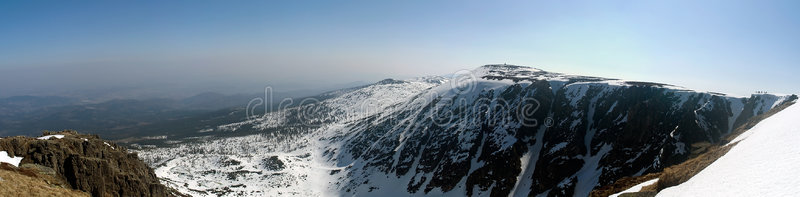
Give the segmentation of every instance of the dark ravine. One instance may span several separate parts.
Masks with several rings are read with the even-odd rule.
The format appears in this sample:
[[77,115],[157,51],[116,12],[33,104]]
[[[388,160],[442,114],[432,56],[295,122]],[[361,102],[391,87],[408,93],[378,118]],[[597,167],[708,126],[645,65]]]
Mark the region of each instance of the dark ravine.
[[89,193],[94,196],[180,196],[175,192],[161,184],[151,168],[141,161],[135,153],[129,153],[126,148],[101,139],[96,135],[79,134],[73,131],[63,131],[61,132],[44,132],[44,136],[51,135],[63,135],[63,138],[40,139],[20,136],[0,139],[0,150],[7,151],[9,155],[23,158],[19,166],[38,166],[38,168],[56,172],[53,177],[71,188]]

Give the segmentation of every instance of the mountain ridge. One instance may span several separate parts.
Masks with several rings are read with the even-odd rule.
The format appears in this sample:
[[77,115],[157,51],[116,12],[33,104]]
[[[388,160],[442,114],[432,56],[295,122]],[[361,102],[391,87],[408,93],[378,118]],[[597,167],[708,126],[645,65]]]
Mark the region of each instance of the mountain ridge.
[[[285,192],[296,195],[372,195],[405,193],[409,195],[512,195],[517,196],[540,195],[587,195],[593,188],[610,183],[619,178],[655,171],[687,159],[689,145],[703,141],[716,141],[737,126],[737,119],[759,114],[796,96],[753,95],[749,98],[733,97],[707,92],[699,92],[671,85],[552,73],[528,67],[503,65],[487,65],[468,72],[463,72],[438,83],[410,80],[405,83],[381,83],[340,91],[315,103],[274,111],[247,121],[221,125],[213,131],[236,132],[241,129],[260,131],[257,135],[204,141],[198,144],[139,150],[143,157],[168,183],[183,192],[202,195],[220,188],[228,188],[229,194],[248,195],[256,190],[230,187],[241,184],[274,192]],[[287,165],[279,171],[265,169],[263,162],[273,157]],[[286,183],[291,186],[248,184],[253,181]],[[322,186],[298,187],[311,179]],[[223,185],[207,183],[227,176]],[[223,165],[219,161],[238,161],[237,165]],[[174,159],[157,155],[177,155]],[[236,173],[246,168],[249,173]],[[272,174],[267,177],[259,176],[268,172]],[[213,173],[202,169],[216,169]],[[189,161],[206,161],[201,164]]]

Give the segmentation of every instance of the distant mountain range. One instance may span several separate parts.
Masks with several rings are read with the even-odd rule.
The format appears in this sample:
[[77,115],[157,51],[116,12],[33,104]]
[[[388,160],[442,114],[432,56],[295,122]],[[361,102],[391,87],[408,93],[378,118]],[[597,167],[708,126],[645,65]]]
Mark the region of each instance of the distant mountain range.
[[[201,116],[220,110],[245,107],[250,100],[264,94],[243,94],[227,95],[216,93],[203,93],[183,99],[118,99],[100,102],[90,102],[75,98],[52,96],[17,96],[0,99],[0,135],[6,136],[15,135],[26,135],[30,136],[39,135],[42,130],[58,131],[68,129],[73,129],[88,133],[99,134],[110,139],[117,139],[122,137],[138,135],[142,127],[146,127],[150,125]],[[284,98],[284,94],[279,94],[280,98]]]

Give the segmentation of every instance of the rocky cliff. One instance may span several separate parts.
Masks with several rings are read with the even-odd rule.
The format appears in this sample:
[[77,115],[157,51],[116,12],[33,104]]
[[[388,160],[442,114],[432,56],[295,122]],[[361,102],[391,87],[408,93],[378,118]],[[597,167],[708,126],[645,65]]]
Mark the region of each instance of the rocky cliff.
[[50,184],[59,187],[71,188],[89,193],[93,196],[174,196],[173,192],[159,182],[152,169],[145,164],[133,153],[129,153],[126,148],[118,146],[112,143],[102,140],[98,136],[79,134],[73,131],[66,131],[62,132],[45,132],[43,137],[33,138],[17,136],[0,139],[0,150],[5,151],[12,157],[23,157],[18,167],[36,171],[40,174],[51,176],[45,180]]

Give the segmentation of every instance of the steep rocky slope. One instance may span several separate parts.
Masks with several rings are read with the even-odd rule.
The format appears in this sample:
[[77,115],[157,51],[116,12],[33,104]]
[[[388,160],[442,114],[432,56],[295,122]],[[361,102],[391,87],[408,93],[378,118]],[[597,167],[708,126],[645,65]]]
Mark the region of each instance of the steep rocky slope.
[[[377,186],[368,184],[386,174],[390,177],[387,182],[399,181],[405,184],[407,191],[427,193],[436,191],[462,193],[469,195],[487,194],[498,195],[524,195],[586,196],[596,186],[610,183],[622,176],[639,175],[685,160],[688,155],[687,145],[703,141],[718,141],[721,136],[737,126],[736,121],[765,111],[787,99],[771,95],[755,95],[748,99],[692,91],[668,85],[588,77],[568,76],[524,67],[493,65],[480,68],[472,73],[479,78],[470,84],[475,87],[447,87],[430,91],[429,101],[419,105],[409,102],[399,104],[398,110],[346,125],[322,140],[344,141],[342,147],[329,147],[326,156],[335,166],[348,167],[347,173],[336,178],[346,183],[341,187],[360,194],[372,187],[383,189],[386,185]],[[538,120],[552,120],[552,125],[538,124]],[[522,114],[525,106],[530,106],[530,110]],[[468,103],[464,105],[453,104],[453,101]]]
[[800,170],[797,169],[797,165],[800,160],[800,147],[796,146],[800,138],[800,125],[797,120],[800,120],[800,105],[795,104],[762,121],[749,130],[735,138],[728,146],[733,146],[727,153],[712,163],[687,181],[679,185],[667,188],[659,192],[657,196],[796,196],[800,190]]
[[784,102],[784,103],[772,108],[768,112],[760,114],[751,118],[746,122],[739,126],[721,140],[716,143],[711,143],[705,142],[692,145],[690,159],[679,164],[670,166],[660,171],[636,177],[624,177],[616,181],[612,184],[596,188],[591,192],[590,196],[604,197],[613,194],[621,195],[624,193],[637,193],[630,195],[651,196],[655,195],[658,191],[683,183],[714,162],[720,157],[726,154],[739,141],[736,141],[741,134],[750,132],[749,130],[755,127],[762,121],[771,117],[776,114],[793,105],[796,102]]
[[214,129],[235,132],[239,128],[254,128],[264,131],[259,135],[213,140],[196,144],[185,144],[162,148],[141,150],[142,156],[166,182],[182,191],[198,195],[241,195],[266,193],[286,195],[435,195],[458,196],[468,195],[517,196],[586,196],[593,188],[610,183],[622,177],[642,175],[685,160],[689,157],[689,145],[699,142],[715,142],[751,117],[797,97],[758,94],[747,97],[735,97],[716,93],[698,92],[672,85],[552,73],[528,67],[504,65],[489,65],[467,72],[463,72],[450,79],[430,78],[404,81],[392,80],[330,94],[317,102],[275,111],[248,121],[223,125]]
[[168,188],[159,183],[158,179],[150,168],[138,158],[136,154],[127,152],[127,149],[102,140],[95,135],[83,135],[70,131],[52,133],[46,132],[44,136],[39,138],[19,137],[9,137],[0,139],[0,150],[14,158],[22,158],[17,165],[22,168],[33,169],[37,172],[51,175],[47,182],[56,186],[75,189],[87,192],[94,196],[173,196]]

